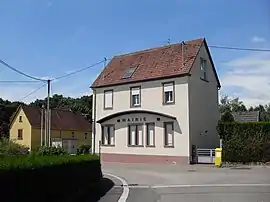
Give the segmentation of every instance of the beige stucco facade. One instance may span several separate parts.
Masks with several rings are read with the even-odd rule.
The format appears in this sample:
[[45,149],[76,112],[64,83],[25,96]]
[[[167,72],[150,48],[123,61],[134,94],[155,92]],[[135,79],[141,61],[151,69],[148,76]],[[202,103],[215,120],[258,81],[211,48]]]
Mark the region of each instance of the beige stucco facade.
[[[119,85],[94,89],[94,100],[96,97],[96,102],[93,102],[93,118],[96,112],[96,121],[108,116],[122,112],[127,112],[95,125],[96,136],[95,141],[95,152],[101,152],[101,156],[104,155],[104,159],[110,161],[110,158],[117,160],[117,156],[126,155],[126,158],[135,159],[145,156],[149,157],[143,161],[150,161],[154,158],[158,159],[165,158],[165,162],[171,161],[175,162],[181,158],[180,162],[189,163],[191,155],[191,146],[195,145],[201,148],[213,148],[218,146],[219,140],[216,130],[216,126],[219,118],[218,107],[218,82],[211,65],[210,59],[205,47],[202,46],[197,56],[191,72],[191,76],[178,77],[167,79],[162,79],[130,84]],[[143,123],[143,139],[145,142],[146,124],[151,122],[155,122],[155,130],[154,147],[148,147],[144,144],[139,147],[132,147],[128,146],[127,141],[128,131],[127,122],[116,122],[125,118],[141,118],[145,117],[144,121],[137,121]],[[101,139],[102,130],[101,125],[114,125],[115,144],[112,146],[103,146],[99,147],[99,142]],[[163,105],[163,83],[174,82],[174,91],[175,97],[174,104]],[[174,123],[173,139],[174,143],[174,147],[164,147],[164,122],[172,122]],[[141,89],[140,95],[141,99],[141,106],[134,108],[130,106],[130,88],[140,85]],[[113,89],[113,109],[104,109],[104,91]],[[201,80],[200,75],[200,56],[207,60],[208,81]],[[172,118],[154,113],[161,113],[175,118]],[[121,156],[120,162],[124,159]],[[96,103],[96,111],[94,104]]]

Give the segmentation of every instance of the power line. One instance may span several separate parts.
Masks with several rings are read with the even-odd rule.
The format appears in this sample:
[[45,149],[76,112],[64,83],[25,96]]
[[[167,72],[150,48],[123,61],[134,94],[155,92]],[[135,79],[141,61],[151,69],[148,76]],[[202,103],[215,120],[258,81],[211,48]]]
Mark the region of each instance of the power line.
[[22,81],[8,80],[3,80],[5,81],[0,81],[0,83],[33,83],[42,82],[40,81]]
[[25,96],[18,101],[21,102],[21,101],[35,93],[46,85],[48,84],[46,83],[45,83],[38,88],[33,91]]
[[62,75],[64,76],[57,77],[51,80],[51,81],[56,80],[62,79],[67,77],[78,73],[90,68],[100,64],[104,62],[105,61],[107,60],[105,59],[89,66],[85,67],[75,71],[68,74]]
[[[234,47],[226,46],[219,46],[213,45],[209,45],[207,46],[211,48],[222,49],[232,50],[245,51],[249,51],[264,52],[270,52],[270,49],[265,49],[249,48]],[[196,46],[200,47],[202,45],[198,44],[193,44],[185,43],[185,45],[192,46]]]
[[2,60],[0,60],[0,64],[1,63],[5,66],[14,71],[22,75],[35,80],[42,81],[46,81],[46,80],[34,77],[22,72],[22,71],[16,69],[8,64]]

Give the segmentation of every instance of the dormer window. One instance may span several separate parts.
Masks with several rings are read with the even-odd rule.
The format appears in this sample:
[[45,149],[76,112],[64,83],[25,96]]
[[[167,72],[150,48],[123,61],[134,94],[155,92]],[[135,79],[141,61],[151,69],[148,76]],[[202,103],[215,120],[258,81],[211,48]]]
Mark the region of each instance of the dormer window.
[[200,74],[201,72],[200,78],[203,80],[207,81],[208,80],[207,75],[207,60],[206,60],[202,58],[200,60]]

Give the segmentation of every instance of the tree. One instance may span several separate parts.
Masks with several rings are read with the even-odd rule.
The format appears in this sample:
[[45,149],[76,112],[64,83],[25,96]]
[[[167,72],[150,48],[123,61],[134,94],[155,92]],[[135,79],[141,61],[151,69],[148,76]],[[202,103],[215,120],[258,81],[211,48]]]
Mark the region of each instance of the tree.
[[243,102],[244,101],[240,101],[238,97],[233,99],[231,99],[226,95],[222,97],[221,98],[219,108],[221,114],[225,113],[226,111],[235,112],[243,112],[247,111],[246,107]]

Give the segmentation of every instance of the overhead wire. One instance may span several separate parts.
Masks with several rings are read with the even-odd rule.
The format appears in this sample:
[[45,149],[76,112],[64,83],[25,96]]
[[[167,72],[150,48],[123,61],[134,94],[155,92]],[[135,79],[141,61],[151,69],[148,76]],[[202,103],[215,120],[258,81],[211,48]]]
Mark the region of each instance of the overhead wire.
[[100,64],[104,62],[105,61],[107,60],[105,59],[103,60],[98,62],[86,67],[84,67],[73,72],[66,74],[62,76],[57,77],[53,79],[52,78],[52,82],[54,80],[59,80],[67,77],[78,73],[90,68]]
[[22,75],[31,79],[37,80],[40,81],[46,81],[46,80],[35,77],[27,74],[9,65],[9,64],[2,60],[0,60],[0,63],[7,67],[13,71],[14,71]]
[[19,102],[23,101],[25,99],[38,91],[46,85],[48,84],[46,83],[45,83],[39,87],[25,96],[19,100]]
[[4,81],[0,81],[0,83],[33,83],[42,82],[40,81],[23,81],[9,80],[2,80]]

